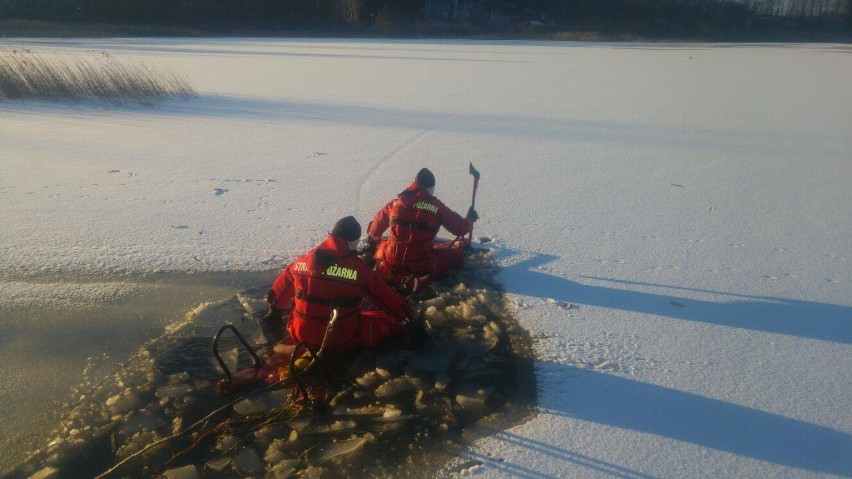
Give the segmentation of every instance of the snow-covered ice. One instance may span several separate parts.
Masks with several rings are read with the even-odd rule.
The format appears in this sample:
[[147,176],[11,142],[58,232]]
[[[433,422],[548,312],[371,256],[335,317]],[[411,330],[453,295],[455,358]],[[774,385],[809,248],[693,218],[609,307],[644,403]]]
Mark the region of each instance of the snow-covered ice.
[[[520,322],[536,340],[539,414],[525,423],[478,440],[440,473],[444,477],[815,477],[852,475],[852,267],[852,134],[852,47],[845,45],[614,44],[451,41],[142,39],[138,40],[14,40],[10,43],[50,54],[79,55],[92,51],[172,66],[197,85],[201,98],[150,106],[77,103],[2,102],[0,106],[0,356],[12,369],[0,371],[1,413],[0,437],[16,436],[39,421],[70,386],[49,376],[35,375],[50,397],[33,403],[19,400],[22,372],[67,366],[72,378],[85,357],[101,354],[75,328],[96,329],[97,322],[60,313],[39,326],[33,298],[44,296],[53,312],[100,302],[135,300],[167,291],[137,279],[162,274],[276,270],[323,238],[336,219],[352,213],[364,224],[425,165],[437,175],[436,195],[462,213],[470,202],[469,161],[482,173],[476,205],[481,217],[473,234],[486,237],[503,267],[500,277]],[[124,332],[126,352],[151,334],[151,320],[144,331]],[[27,321],[8,312],[25,310]],[[126,318],[113,328],[131,328]]]

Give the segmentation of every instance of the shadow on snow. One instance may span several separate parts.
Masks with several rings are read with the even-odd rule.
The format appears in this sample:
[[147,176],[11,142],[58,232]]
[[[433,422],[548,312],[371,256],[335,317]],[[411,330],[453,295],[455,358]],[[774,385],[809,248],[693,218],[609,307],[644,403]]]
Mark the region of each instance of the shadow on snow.
[[[540,412],[664,437],[740,456],[784,466],[846,477],[852,473],[852,460],[848,454],[852,447],[852,435],[826,427],[706,397],[595,371],[581,370],[550,362],[543,362],[538,365],[538,374],[542,379],[553,378],[563,391],[540,399]],[[604,475],[626,479],[648,479],[654,476],[545,442],[530,439],[514,432],[491,430],[492,440],[549,458],[546,463],[563,470],[582,468]],[[535,479],[548,479],[556,476],[527,465],[516,464],[497,457],[471,451],[463,454],[464,466],[474,462],[515,477]]]
[[312,102],[274,98],[242,96],[220,96],[203,94],[197,98],[189,100],[164,100],[152,105],[139,105],[132,102],[87,100],[52,103],[40,101],[9,101],[0,103],[0,111],[24,115],[48,116],[59,115],[83,118],[120,114],[135,115],[151,115],[171,119],[214,118],[247,121],[271,121],[321,123],[456,133],[503,137],[507,136],[590,143],[625,144],[650,148],[689,148],[714,151],[720,143],[749,152],[758,145],[762,151],[790,152],[790,148],[802,149],[803,154],[831,139],[812,135],[802,135],[780,145],[773,134],[754,131],[744,132],[734,129],[692,128],[624,122],[599,121],[541,116],[467,113],[402,109],[327,102]]
[[[579,467],[604,475],[622,479],[654,479],[654,477],[616,464],[582,454],[544,442],[535,440],[507,431],[491,430],[493,438],[512,447],[540,454],[551,458],[561,470],[575,470]],[[526,466],[512,463],[504,460],[497,460],[492,456],[476,452],[465,452],[462,457],[484,464],[509,476],[527,479],[554,479],[558,476]]]
[[[556,298],[574,303],[649,314],[710,324],[847,344],[852,344],[852,307],[828,303],[763,296],[751,296],[711,291],[680,289],[732,296],[738,298],[730,302],[717,302],[603,286],[587,285],[561,277],[535,271],[534,268],[556,260],[556,255],[538,254],[531,258],[503,267],[502,271],[505,276],[513,278],[512,284],[504,284],[507,292],[545,299]],[[673,288],[669,286],[641,283],[622,282],[620,283]],[[619,282],[609,279],[589,277],[589,279]],[[676,307],[671,304],[674,299],[684,307]]]
[[[852,435],[826,427],[690,393],[589,370],[577,370],[568,366],[546,362],[540,363],[539,376],[560,378],[568,391],[558,395],[559,400],[541,400],[541,412],[657,435],[775,464],[829,474],[848,476],[852,471]],[[527,448],[558,459],[593,468],[602,467],[597,462],[547,444],[537,443],[503,432],[495,434],[498,439]],[[616,471],[611,474],[620,477],[647,477],[627,471]],[[563,381],[567,374],[575,377],[573,381]]]

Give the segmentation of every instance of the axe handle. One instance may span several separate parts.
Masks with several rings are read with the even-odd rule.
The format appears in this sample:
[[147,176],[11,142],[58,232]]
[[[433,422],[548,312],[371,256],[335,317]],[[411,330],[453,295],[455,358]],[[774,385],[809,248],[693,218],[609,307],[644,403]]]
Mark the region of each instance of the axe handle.
[[[478,186],[479,178],[474,178],[474,181],[472,195],[472,199],[471,208],[474,209],[475,207],[476,194]],[[473,226],[472,224],[468,237],[468,245],[472,245],[472,238]]]

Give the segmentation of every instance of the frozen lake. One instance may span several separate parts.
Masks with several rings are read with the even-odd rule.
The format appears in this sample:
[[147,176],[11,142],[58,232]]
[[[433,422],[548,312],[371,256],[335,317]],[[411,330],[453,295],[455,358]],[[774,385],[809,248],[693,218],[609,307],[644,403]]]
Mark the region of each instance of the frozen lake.
[[521,324],[535,338],[540,413],[525,423],[481,440],[444,468],[443,475],[476,474],[491,477],[847,477],[852,475],[852,348],[852,135],[852,45],[616,44],[523,42],[214,39],[12,40],[3,48],[27,48],[45,55],[104,55],[174,68],[197,86],[200,98],[155,106],[0,102],[0,262],[0,436],[2,474],[46,431],[89,361],[108,369],[103,357],[122,358],[199,302],[230,295],[248,282],[262,281],[323,238],[336,219],[352,213],[364,224],[425,165],[436,173],[438,197],[461,213],[470,202],[469,161],[482,173],[475,235],[492,236],[503,284]]

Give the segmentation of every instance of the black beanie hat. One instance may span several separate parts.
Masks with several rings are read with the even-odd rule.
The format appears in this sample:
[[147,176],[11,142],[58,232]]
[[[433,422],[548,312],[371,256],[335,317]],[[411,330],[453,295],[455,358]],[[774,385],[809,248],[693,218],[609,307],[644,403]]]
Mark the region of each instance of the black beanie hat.
[[352,216],[348,216],[338,220],[331,232],[332,235],[339,236],[347,241],[353,241],[358,240],[361,236],[361,227],[357,220]]
[[433,174],[430,170],[426,168],[422,168],[416,175],[415,181],[425,188],[431,188],[435,186],[435,178]]

